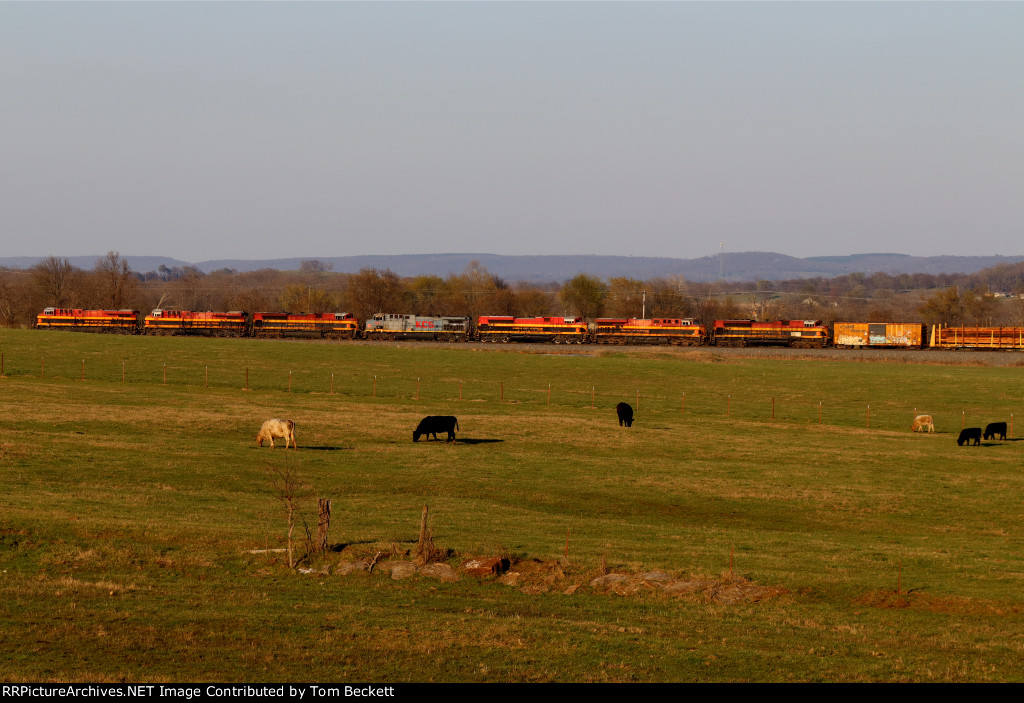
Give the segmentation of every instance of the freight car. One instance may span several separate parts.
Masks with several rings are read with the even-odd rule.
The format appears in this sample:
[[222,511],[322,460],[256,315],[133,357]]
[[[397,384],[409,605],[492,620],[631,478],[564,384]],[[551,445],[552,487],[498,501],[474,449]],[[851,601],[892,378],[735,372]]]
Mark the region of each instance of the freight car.
[[837,348],[894,348],[921,349],[926,345],[925,325],[921,324],[835,322],[833,329],[833,346]]
[[377,313],[367,322],[362,336],[366,339],[393,340],[422,340],[459,342],[471,339],[471,317],[420,316],[404,314]]
[[550,317],[518,318],[510,316],[480,316],[477,323],[477,335],[480,342],[536,342],[571,343],[580,344],[588,341],[588,327],[580,318]]
[[932,329],[929,344],[930,348],[937,349],[979,349],[1002,350],[1024,350],[1024,327],[953,326],[935,325]]
[[238,311],[226,312],[205,312],[158,309],[153,310],[151,314],[145,317],[143,328],[144,333],[162,335],[194,335],[228,337],[242,337],[251,335],[251,321],[248,313]]
[[830,337],[828,327],[817,320],[780,320],[768,322],[759,322],[751,320],[716,320],[710,343],[719,346],[743,346],[766,345],[825,348],[828,344]]
[[67,330],[135,334],[140,330],[140,311],[125,309],[115,310],[98,310],[67,308],[47,307],[36,319],[35,327],[42,329],[63,329]]
[[275,312],[255,312],[252,317],[252,335],[256,337],[313,337],[335,339],[354,339],[357,333],[359,325],[358,321],[351,313],[297,313]]
[[598,318],[592,327],[591,341],[598,344],[664,344],[690,346],[698,346],[706,342],[706,327],[690,319],[674,319],[662,318],[646,319]]

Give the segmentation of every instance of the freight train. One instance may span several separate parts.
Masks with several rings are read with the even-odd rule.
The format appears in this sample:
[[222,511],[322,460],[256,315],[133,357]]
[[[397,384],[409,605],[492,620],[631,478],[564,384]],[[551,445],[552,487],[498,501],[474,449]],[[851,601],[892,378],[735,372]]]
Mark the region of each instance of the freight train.
[[543,317],[481,316],[477,318],[383,313],[376,314],[361,327],[359,321],[350,313],[220,312],[177,311],[158,309],[145,316],[134,310],[88,310],[48,307],[37,317],[36,328],[132,334],[189,335],[236,337],[308,337],[329,339],[414,340],[457,342],[542,342],[560,344],[660,344],[686,346],[781,346],[801,348],[980,349],[1024,351],[1024,327],[950,326],[896,323],[837,322],[831,327],[817,320],[781,320],[765,322],[750,320],[717,320],[710,329],[695,320],[682,318],[599,318],[589,324],[577,317]]

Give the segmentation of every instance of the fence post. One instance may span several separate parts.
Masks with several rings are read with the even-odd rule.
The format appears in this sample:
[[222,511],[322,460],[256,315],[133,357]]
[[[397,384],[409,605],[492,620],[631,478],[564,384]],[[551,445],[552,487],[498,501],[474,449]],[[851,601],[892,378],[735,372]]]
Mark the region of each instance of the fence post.
[[330,499],[318,499],[318,523],[317,542],[315,546],[315,551],[319,553],[326,553],[328,542],[328,531],[330,523],[331,503]]

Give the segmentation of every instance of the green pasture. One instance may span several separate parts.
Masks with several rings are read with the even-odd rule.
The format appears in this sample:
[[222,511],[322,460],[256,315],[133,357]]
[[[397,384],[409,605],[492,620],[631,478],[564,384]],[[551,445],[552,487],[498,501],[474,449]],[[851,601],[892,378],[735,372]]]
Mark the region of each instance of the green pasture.
[[[136,337],[0,329],[0,623],[0,681],[28,681],[572,681],[1019,681],[1024,679],[1024,484],[1023,369],[964,364],[816,361],[723,356],[712,350],[600,349],[535,345],[451,346]],[[527,588],[466,576],[454,583],[421,576],[394,581],[383,568],[342,576],[331,573],[340,561],[376,555],[380,566],[415,546],[423,506],[429,506],[433,540],[456,569],[468,556],[499,556],[558,569],[559,580]],[[671,596],[654,587],[619,596],[589,585],[602,573],[651,573],[765,587],[771,596],[726,603],[706,593]],[[303,523],[314,526],[316,497],[334,501],[328,551],[291,569],[281,552],[288,532],[279,478],[292,472],[303,485],[296,554],[305,556]],[[459,416],[459,442],[411,442],[412,429],[428,413]],[[255,446],[258,425],[272,416],[296,421],[299,451]],[[959,429],[1000,420],[1017,424],[1008,440],[957,447]],[[613,406],[623,400],[637,409],[633,428],[619,428]],[[934,415],[936,434],[910,433],[914,412]]]

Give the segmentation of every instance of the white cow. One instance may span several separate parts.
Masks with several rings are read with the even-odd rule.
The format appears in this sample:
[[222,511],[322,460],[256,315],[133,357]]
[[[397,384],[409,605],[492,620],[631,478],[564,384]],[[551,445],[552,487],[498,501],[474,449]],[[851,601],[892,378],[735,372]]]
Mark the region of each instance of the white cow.
[[927,431],[933,433],[935,432],[933,418],[931,415],[917,415],[910,429],[915,432],[920,431]]
[[292,420],[276,419],[270,419],[263,423],[255,439],[261,448],[264,440],[268,440],[272,449],[274,446],[274,437],[284,437],[286,449],[290,442],[296,450],[297,446],[295,435],[295,424]]

